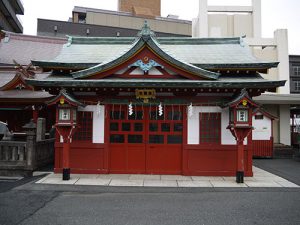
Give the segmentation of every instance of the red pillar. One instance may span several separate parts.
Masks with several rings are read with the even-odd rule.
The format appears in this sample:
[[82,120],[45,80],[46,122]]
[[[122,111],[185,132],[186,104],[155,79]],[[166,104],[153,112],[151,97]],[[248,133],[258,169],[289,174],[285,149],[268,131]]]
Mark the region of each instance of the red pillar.
[[36,124],[38,117],[38,111],[35,109],[33,109],[32,114],[33,119]]
[[244,181],[244,145],[243,143],[244,139],[242,140],[238,140],[237,143],[237,164],[236,181],[238,183],[243,183]]
[[69,140],[64,140],[63,147],[63,180],[69,180],[70,178],[70,161],[69,156],[70,148],[70,144]]

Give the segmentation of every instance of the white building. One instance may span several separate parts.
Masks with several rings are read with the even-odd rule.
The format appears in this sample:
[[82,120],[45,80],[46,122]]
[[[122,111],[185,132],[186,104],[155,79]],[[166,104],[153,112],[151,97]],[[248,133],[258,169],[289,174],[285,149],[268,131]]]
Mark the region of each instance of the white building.
[[193,19],[193,37],[227,37],[246,36],[245,41],[251,48],[256,57],[262,59],[279,62],[278,68],[271,69],[267,75],[263,78],[275,80],[286,80],[285,86],[278,88],[276,94],[270,94],[266,93],[254,99],[263,104],[264,109],[280,119],[278,121],[274,121],[273,128],[274,142],[287,145],[291,145],[290,123],[290,104],[299,104],[299,98],[295,98],[290,95],[289,61],[288,52],[288,46],[287,29],[279,29],[274,32],[274,38],[261,38],[261,0],[252,0],[252,6],[209,6],[207,0],[199,0],[199,13],[197,18]]

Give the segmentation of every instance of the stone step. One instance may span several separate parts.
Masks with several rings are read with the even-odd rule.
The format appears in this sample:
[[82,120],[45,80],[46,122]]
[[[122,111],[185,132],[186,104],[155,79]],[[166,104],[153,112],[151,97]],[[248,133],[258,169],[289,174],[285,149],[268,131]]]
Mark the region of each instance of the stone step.
[[293,158],[294,155],[297,149],[296,150],[293,146],[289,146],[280,144],[275,144],[274,147],[274,153],[273,151],[274,155],[273,154],[274,158]]

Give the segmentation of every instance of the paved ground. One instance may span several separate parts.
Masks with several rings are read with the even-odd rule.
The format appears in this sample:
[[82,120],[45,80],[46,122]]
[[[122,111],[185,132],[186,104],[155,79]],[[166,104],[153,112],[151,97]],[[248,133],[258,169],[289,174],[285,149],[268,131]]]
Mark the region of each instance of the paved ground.
[[254,177],[245,177],[244,183],[240,184],[236,183],[235,177],[216,177],[194,176],[166,175],[140,175],[118,174],[92,175],[94,174],[71,174],[71,179],[63,182],[61,174],[50,174],[36,183],[45,184],[55,184],[59,185],[63,184],[74,185],[89,185],[112,186],[116,186],[161,187],[299,187],[299,186],[283,178],[258,168],[254,167],[253,168]]
[[95,224],[116,225],[120,224],[139,225],[180,225],[184,224],[227,225],[248,225],[252,224],[263,225],[296,225],[300,224],[299,210],[300,206],[300,193],[299,188],[163,188],[141,187],[116,187],[61,185],[45,185],[30,183],[4,193],[0,193],[0,225],[7,225],[19,224],[26,225],[35,225],[48,224],[55,225],[62,224],[66,225],[81,224]]
[[288,180],[298,185],[300,185],[300,161],[297,161],[293,159],[255,159],[253,162],[254,165],[271,173],[275,174]]
[[[14,177],[8,177],[10,178],[0,176],[0,193],[8,191],[14,188],[27,183],[32,181],[38,179],[38,177],[34,178],[30,178]],[[42,178],[41,176],[40,179]]]
[[[162,188],[152,187],[117,187],[113,186],[36,184],[38,179],[34,177],[15,185],[10,181],[10,188],[6,185],[0,194],[0,225],[7,225],[19,224],[23,225],[60,224],[68,225],[79,224],[93,224],[116,225],[120,224],[137,225],[172,225],[192,224],[219,225],[227,224],[234,225],[253,225],[300,225],[300,188],[288,188],[280,187],[256,188],[252,187],[244,188],[213,188],[209,187],[193,188],[166,187]],[[287,171],[292,170],[297,171],[300,165],[290,162],[288,166],[282,166],[290,161],[279,160],[275,162],[279,167],[276,172],[286,175],[285,179],[293,176]],[[255,161],[255,165],[259,163],[261,167],[272,167],[272,161]],[[294,177],[294,183],[300,178],[300,173]],[[5,181],[0,182],[0,191]]]

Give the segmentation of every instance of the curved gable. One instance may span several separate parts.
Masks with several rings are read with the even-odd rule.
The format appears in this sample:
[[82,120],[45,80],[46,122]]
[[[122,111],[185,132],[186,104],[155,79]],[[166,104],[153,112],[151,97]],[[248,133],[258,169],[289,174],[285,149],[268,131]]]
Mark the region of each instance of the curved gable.
[[169,70],[172,74],[176,74],[182,78],[197,80],[214,80],[218,79],[219,74],[202,69],[191,64],[180,60],[161,49],[153,34],[146,23],[140,33],[138,39],[133,44],[130,49],[121,55],[110,61],[102,63],[84,70],[79,71],[72,73],[73,78],[78,79],[99,79],[114,75],[119,71],[129,72],[125,69],[136,68],[141,69],[141,77],[146,77],[143,75],[152,75],[148,72],[153,68],[158,69],[164,76],[156,76],[156,78],[171,78]]

